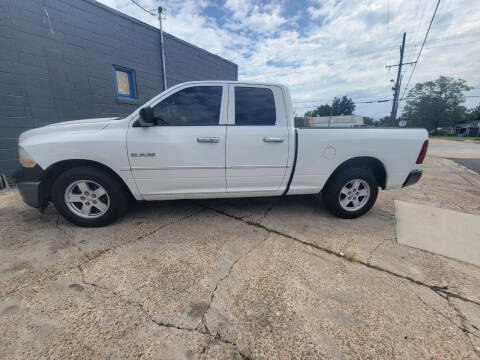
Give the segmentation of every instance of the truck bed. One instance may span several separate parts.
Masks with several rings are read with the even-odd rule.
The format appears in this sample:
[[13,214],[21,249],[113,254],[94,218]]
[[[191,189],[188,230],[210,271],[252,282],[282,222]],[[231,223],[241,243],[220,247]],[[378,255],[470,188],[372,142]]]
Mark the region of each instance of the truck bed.
[[334,170],[344,162],[358,157],[378,159],[382,164],[387,175],[384,188],[388,189],[401,187],[411,170],[421,167],[415,163],[424,141],[429,137],[426,129],[371,128],[323,128],[301,127],[295,129],[297,136],[297,156],[296,163],[288,194],[305,194],[315,192],[320,192]]

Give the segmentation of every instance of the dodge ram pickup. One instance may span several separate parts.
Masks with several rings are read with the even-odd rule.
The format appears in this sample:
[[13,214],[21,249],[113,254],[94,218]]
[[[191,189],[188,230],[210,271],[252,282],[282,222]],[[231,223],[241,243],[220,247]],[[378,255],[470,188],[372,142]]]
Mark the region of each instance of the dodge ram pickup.
[[199,81],[179,84],[166,90],[124,118],[103,118],[62,122],[26,131],[19,137],[19,159],[22,166],[14,178],[25,203],[43,210],[50,202],[66,219],[80,226],[104,226],[117,219],[126,209],[130,200],[155,200],[275,196],[322,193],[326,206],[334,215],[344,218],[354,218],[365,214],[375,203],[379,188],[392,189],[417,183],[422,174],[421,165],[426,154],[428,143],[426,129],[323,128],[295,128],[292,104],[288,88],[281,85],[226,81]]

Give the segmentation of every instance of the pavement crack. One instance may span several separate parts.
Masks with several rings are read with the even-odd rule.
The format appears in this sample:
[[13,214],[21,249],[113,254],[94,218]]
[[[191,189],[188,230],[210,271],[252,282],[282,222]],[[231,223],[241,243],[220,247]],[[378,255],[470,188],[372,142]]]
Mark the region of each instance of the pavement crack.
[[271,204],[266,210],[263,215],[260,221],[258,222],[262,223],[270,213],[276,205],[278,205],[284,198],[284,196],[281,196],[276,199]]
[[203,211],[205,210],[201,209],[197,211],[196,211],[181,218],[170,222],[161,226],[160,227],[142,235],[138,236],[134,241],[143,239],[158,232],[159,231],[168,226],[171,225],[181,222],[197,215]]
[[172,221],[162,225],[155,229],[149,232],[132,239],[123,243],[110,247],[103,249],[91,257],[87,252],[82,251],[83,255],[88,259],[78,265],[76,265],[81,267],[87,263],[92,261],[98,258],[106,253],[139,240],[141,240],[153,234],[154,234],[168,226],[181,222],[199,214],[201,212],[205,210],[201,209],[191,213],[178,219]]
[[415,294],[419,301],[423,303],[427,307],[445,319],[460,330],[465,334],[469,334],[478,338],[480,338],[479,336],[475,334],[468,330],[467,325],[469,325],[476,329],[476,327],[469,323],[467,324],[467,320],[465,316],[460,311],[451,301],[447,295],[436,293],[442,298],[447,301],[449,307],[454,309],[461,322],[461,326],[460,326],[448,316],[444,314],[433,306],[427,303],[422,297],[417,294]]
[[374,213],[374,214],[384,218],[391,221],[392,220],[394,220],[394,216],[390,214],[386,214],[385,212],[379,210],[375,210]]
[[233,261],[225,275],[219,279],[218,279],[212,292],[211,293],[210,300],[208,305],[202,316],[200,321],[196,328],[199,328],[203,324],[205,328],[209,331],[206,320],[206,316],[210,309],[220,284],[222,282],[230,276],[236,264],[242,259],[246,257],[265,242],[269,237],[270,233],[266,231],[264,239],[257,244],[251,248],[244,254],[239,257]]
[[[432,285],[413,278],[409,276],[400,274],[395,272],[356,258],[352,259],[347,259],[351,262],[362,265],[374,270],[380,271],[393,276],[423,287],[428,288],[437,293],[440,294],[478,305],[480,305],[480,301],[474,300],[453,292],[449,291],[447,286],[442,286]],[[345,259],[345,257],[343,253],[300,239],[296,237],[268,227],[260,223],[240,218],[236,216],[214,208],[201,204],[205,208],[212,211],[237,220],[264,230],[271,233],[284,237],[288,239],[337,257]]]
[[381,246],[387,241],[392,240],[387,238],[382,240],[370,251],[366,261],[369,264],[371,264],[372,259],[373,261],[373,256],[374,254],[378,249]]
[[[464,334],[466,338],[476,355],[480,357],[480,349],[477,348],[473,342],[471,338],[471,336],[473,336],[480,339],[480,336],[472,332],[468,329],[468,326],[472,326],[469,321],[460,309],[451,301],[450,296],[446,295],[444,298],[447,300],[448,304],[456,313],[458,318],[459,318],[461,325],[459,328]],[[439,294],[439,295],[443,297],[443,296]]]
[[69,245],[79,250],[79,252],[85,256],[86,256],[85,252],[84,251],[79,245],[72,241],[71,236],[66,230],[61,227],[59,223],[60,219],[60,215],[57,215],[57,217],[55,223],[55,228],[57,229],[66,235],[68,245]]
[[[213,341],[218,341],[227,344],[232,345],[243,359],[249,359],[249,357],[239,350],[238,346],[235,342],[224,339],[217,333],[214,335],[208,328],[206,324],[204,324],[204,329],[199,328],[199,326],[194,328],[186,327],[158,320],[151,314],[148,311],[141,302],[130,300],[126,298],[121,294],[109,288],[87,280],[84,271],[83,266],[101,256],[107,252],[127,244],[147,237],[170,225],[181,222],[202,212],[203,208],[198,211],[192,213],[177,220],[167,223],[152,231],[123,244],[105,249],[92,257],[86,256],[87,260],[77,265],[76,267],[79,271],[81,275],[81,282],[85,285],[104,290],[109,292],[126,304],[130,306],[135,307],[148,318],[151,322],[160,327],[174,329],[182,331],[193,332],[210,337],[209,343],[203,347],[199,356],[204,353],[205,353]],[[209,308],[214,298],[214,294],[218,288],[218,284],[230,275],[235,264],[242,258],[246,256],[261,244],[257,244],[246,253],[234,261],[230,267],[226,275],[218,281],[211,296]],[[266,237],[260,242],[262,243],[268,238],[269,234],[267,231]],[[206,312],[202,317],[203,318],[205,316]]]
[[82,281],[83,284],[94,288],[98,288],[111,293],[121,301],[129,306],[135,307],[146,316],[149,321],[159,327],[174,329],[182,331],[192,332],[207,336],[210,338],[209,342],[203,347],[199,355],[204,354],[213,341],[217,341],[234,346],[237,351],[243,359],[249,359],[249,357],[242,353],[235,342],[224,339],[217,333],[215,335],[211,333],[206,325],[204,330],[197,328],[199,327],[194,328],[186,327],[158,320],[151,314],[148,311],[141,302],[130,300],[126,298],[121,294],[107,287],[86,280],[82,263],[77,267],[80,272]]

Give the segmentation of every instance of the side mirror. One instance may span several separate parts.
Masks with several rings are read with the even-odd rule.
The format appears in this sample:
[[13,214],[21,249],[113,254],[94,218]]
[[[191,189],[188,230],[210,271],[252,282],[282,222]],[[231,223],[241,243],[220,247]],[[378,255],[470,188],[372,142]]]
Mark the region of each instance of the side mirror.
[[138,119],[140,127],[150,127],[154,125],[153,117],[153,109],[149,106],[141,108],[139,114],[139,119]]

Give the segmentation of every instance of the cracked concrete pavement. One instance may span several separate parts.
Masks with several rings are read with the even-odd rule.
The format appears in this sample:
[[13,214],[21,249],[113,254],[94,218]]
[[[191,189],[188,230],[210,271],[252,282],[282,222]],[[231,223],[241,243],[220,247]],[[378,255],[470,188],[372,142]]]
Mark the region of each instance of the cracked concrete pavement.
[[0,358],[152,358],[157,359],[368,358],[390,359],[419,358],[475,359],[480,357],[480,268],[419,250],[398,245],[395,239],[394,199],[480,214],[480,176],[450,160],[430,156],[425,163],[425,174],[420,183],[410,188],[381,192],[377,203],[369,215],[353,220],[336,219],[327,213],[320,197],[306,196],[301,197],[160,202],[135,205],[122,220],[111,226],[98,229],[84,229],[69,224],[50,207],[43,215],[23,204],[15,190],[0,196]]

